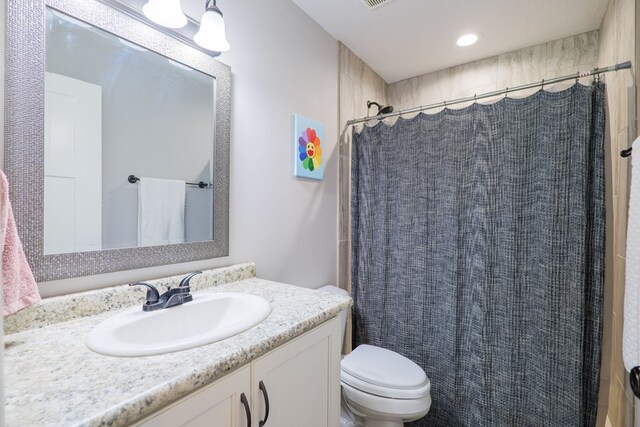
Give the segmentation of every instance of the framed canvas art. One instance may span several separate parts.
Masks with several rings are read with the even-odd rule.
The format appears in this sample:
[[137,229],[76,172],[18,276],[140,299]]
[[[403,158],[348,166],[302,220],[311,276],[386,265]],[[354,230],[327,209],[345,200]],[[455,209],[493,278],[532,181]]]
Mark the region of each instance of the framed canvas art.
[[322,155],[322,150],[324,142],[324,125],[320,123],[307,118],[298,114],[294,114],[293,119],[293,129],[294,139],[293,143],[294,159],[294,176],[318,180],[322,180],[324,173],[324,163]]

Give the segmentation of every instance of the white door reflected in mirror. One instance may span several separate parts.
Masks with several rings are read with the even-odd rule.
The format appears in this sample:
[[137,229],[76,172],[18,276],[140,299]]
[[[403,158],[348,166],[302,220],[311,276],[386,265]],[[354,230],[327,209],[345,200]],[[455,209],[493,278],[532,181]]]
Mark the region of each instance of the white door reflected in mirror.
[[47,72],[45,76],[45,141],[44,214],[44,254],[76,252],[98,250],[102,247],[102,87],[65,76]]

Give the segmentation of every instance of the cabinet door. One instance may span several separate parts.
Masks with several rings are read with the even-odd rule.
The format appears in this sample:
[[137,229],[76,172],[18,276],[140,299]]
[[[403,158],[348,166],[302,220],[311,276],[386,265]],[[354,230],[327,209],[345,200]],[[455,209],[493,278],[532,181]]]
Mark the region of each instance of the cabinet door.
[[259,421],[264,420],[267,412],[267,407],[264,393],[260,388],[260,381],[264,385],[269,403],[267,423],[263,427],[335,427],[339,426],[340,394],[340,344],[341,328],[339,318],[334,318],[300,337],[274,350],[253,362],[252,379],[253,417],[253,426],[258,427]]
[[241,401],[241,394],[244,393],[250,406],[250,366],[246,366],[214,383],[199,390],[161,410],[139,424],[140,427],[175,427],[179,426],[198,427],[247,427],[248,423],[245,412],[245,408]]

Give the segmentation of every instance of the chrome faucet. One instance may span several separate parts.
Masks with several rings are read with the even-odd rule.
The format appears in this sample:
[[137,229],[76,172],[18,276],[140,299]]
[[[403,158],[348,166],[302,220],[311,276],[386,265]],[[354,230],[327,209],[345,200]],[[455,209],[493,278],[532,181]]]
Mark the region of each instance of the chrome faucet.
[[161,295],[155,286],[145,283],[140,282],[129,284],[129,286],[143,286],[147,287],[146,301],[142,307],[142,311],[153,311],[168,308],[179,305],[192,301],[193,297],[190,292],[189,282],[192,277],[203,272],[195,272],[189,274],[182,279],[178,287],[170,289]]

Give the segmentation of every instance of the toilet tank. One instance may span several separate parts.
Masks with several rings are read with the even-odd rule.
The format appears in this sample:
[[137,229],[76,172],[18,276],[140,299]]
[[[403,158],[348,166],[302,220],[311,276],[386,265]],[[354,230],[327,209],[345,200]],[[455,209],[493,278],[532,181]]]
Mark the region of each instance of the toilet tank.
[[[343,289],[337,287],[333,285],[328,285],[317,289],[319,291],[340,295],[350,297],[347,291]],[[341,342],[344,343],[344,340],[346,328],[347,313],[347,309],[345,309],[340,312],[341,326],[342,326],[341,333],[342,331],[341,338]]]

